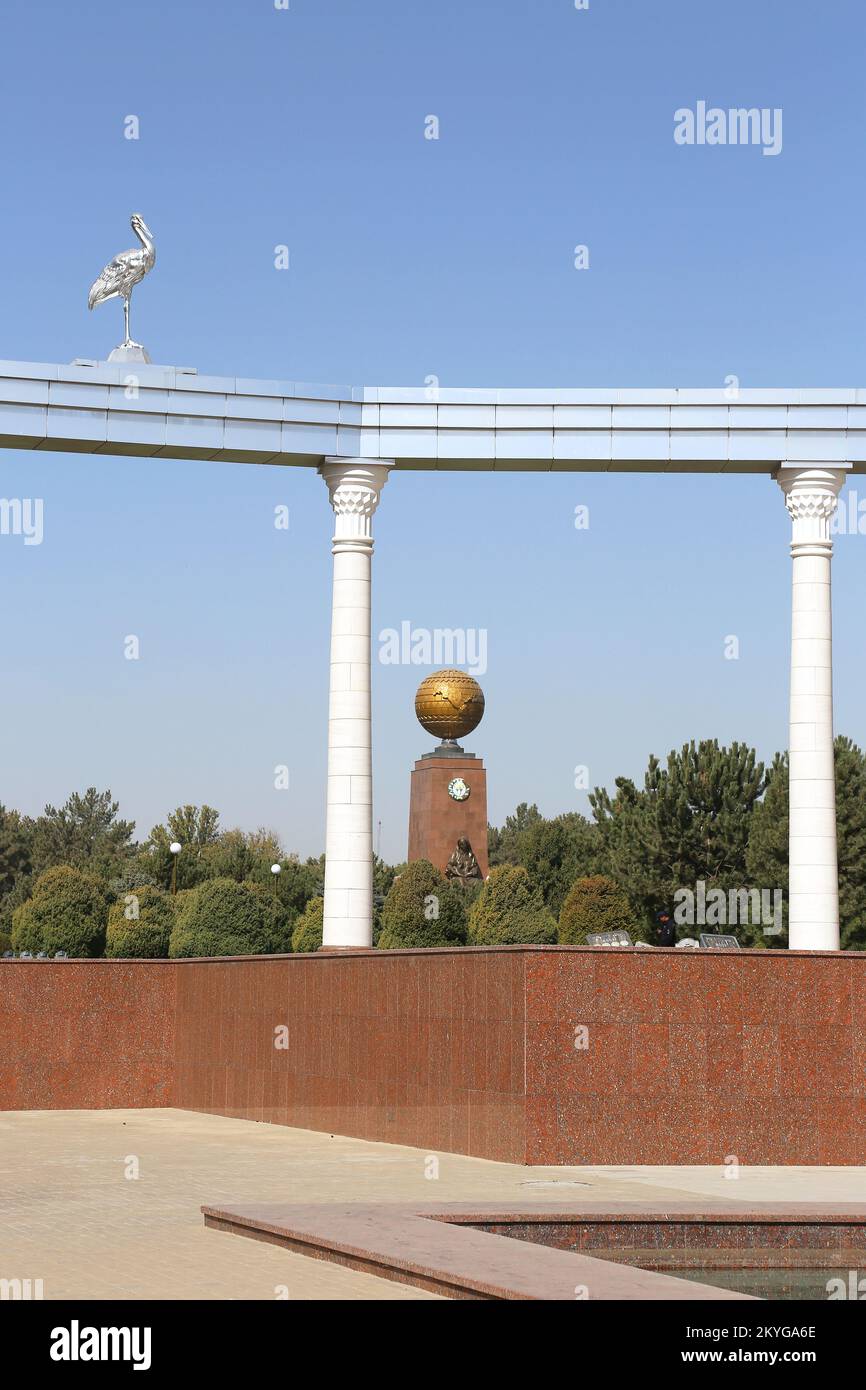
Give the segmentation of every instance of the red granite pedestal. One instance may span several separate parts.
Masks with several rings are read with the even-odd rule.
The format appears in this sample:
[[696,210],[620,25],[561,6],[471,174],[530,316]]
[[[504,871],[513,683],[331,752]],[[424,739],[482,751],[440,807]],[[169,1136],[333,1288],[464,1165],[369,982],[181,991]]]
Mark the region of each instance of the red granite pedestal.
[[[480,757],[455,749],[454,754],[445,755],[438,750],[419,759],[411,773],[408,862],[427,859],[443,872],[461,837],[468,840],[484,879],[488,872],[487,841],[487,802],[486,771]],[[460,802],[448,793],[449,785],[460,777],[469,789],[469,796]]]

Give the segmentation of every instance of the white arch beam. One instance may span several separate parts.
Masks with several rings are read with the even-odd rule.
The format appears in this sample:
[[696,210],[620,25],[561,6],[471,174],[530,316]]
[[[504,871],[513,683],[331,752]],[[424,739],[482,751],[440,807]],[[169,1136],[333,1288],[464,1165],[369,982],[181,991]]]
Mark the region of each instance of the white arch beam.
[[0,361],[0,447],[318,467],[325,457],[359,457],[391,461],[396,469],[532,471],[626,471],[771,473],[782,464],[832,464],[866,472],[866,389],[740,390],[734,399],[726,390],[478,389],[349,387],[202,375],[178,368],[136,365],[136,369],[105,364],[61,366]]

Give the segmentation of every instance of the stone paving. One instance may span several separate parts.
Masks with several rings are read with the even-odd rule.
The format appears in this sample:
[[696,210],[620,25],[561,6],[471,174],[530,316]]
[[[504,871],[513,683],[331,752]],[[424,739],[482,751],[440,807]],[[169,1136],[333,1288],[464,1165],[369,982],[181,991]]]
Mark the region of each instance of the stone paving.
[[714,1202],[795,1201],[849,1202],[866,1200],[866,1170],[859,1168],[744,1168],[734,1180],[721,1168],[660,1167],[529,1168],[179,1110],[0,1112],[0,1279],[43,1279],[45,1299],[160,1299],[421,1300],[435,1295],[205,1228],[199,1208],[203,1203],[391,1201],[556,1201],[565,1195],[645,1201],[706,1197]]

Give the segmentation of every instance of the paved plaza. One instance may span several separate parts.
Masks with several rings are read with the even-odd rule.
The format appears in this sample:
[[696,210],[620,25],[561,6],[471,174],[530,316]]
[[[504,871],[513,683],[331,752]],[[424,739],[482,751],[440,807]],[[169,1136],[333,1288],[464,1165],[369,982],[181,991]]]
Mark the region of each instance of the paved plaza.
[[593,1199],[657,1201],[707,1197],[709,1204],[772,1201],[857,1202],[866,1197],[866,1171],[862,1168],[751,1168],[730,1180],[720,1167],[530,1168],[271,1125],[171,1109],[153,1110],[5,1112],[0,1118],[3,1165],[0,1181],[0,1278],[42,1279],[46,1299],[424,1299],[434,1295],[263,1244],[205,1229],[199,1207],[204,1203],[279,1202],[543,1201],[583,1195]]

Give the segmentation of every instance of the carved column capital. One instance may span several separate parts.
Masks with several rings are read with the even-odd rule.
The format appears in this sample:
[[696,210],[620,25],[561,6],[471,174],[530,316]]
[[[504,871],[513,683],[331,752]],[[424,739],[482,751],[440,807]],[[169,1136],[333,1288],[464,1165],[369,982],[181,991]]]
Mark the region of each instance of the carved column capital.
[[780,467],[775,476],[785,495],[786,507],[793,521],[792,555],[832,553],[830,521],[836,509],[839,494],[847,478],[847,470],[829,465],[789,466]]
[[318,469],[328,487],[331,504],[335,514],[334,549],[372,549],[372,518],[377,508],[382,490],[388,477],[391,464],[386,462],[355,458],[338,458],[328,457]]

